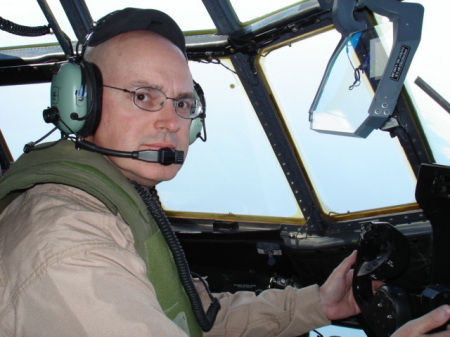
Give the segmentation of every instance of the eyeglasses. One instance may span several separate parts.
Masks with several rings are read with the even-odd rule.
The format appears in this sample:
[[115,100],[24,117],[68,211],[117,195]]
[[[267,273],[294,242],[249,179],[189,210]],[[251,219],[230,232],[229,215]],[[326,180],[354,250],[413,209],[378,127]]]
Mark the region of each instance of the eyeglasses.
[[162,109],[168,99],[172,100],[177,115],[186,119],[195,119],[200,115],[203,109],[201,101],[193,97],[182,97],[177,99],[175,98],[167,97],[165,93],[158,89],[150,87],[143,87],[139,88],[134,91],[107,85],[103,85],[103,87],[119,90],[128,93],[133,94],[133,101],[136,106],[142,110],[155,112]]

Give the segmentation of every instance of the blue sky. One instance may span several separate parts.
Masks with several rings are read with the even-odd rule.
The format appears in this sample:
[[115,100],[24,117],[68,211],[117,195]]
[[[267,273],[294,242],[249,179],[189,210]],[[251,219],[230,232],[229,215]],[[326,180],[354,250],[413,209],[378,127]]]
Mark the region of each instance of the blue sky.
[[[366,337],[367,335],[361,330],[349,328],[346,328],[338,326],[327,326],[316,330],[318,331],[325,337]],[[312,332],[311,331],[310,336],[311,337],[316,337],[317,335],[316,333]]]

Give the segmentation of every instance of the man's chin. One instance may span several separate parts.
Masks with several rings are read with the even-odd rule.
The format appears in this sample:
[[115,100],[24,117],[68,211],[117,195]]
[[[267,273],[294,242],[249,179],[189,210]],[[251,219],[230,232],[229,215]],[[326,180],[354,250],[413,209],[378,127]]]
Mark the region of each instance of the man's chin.
[[121,169],[122,173],[129,179],[134,181],[143,186],[150,187],[154,186],[164,181],[168,181],[174,178],[178,172],[182,165],[174,164],[165,166],[158,163],[139,163],[144,165],[135,165],[129,170],[125,169]]

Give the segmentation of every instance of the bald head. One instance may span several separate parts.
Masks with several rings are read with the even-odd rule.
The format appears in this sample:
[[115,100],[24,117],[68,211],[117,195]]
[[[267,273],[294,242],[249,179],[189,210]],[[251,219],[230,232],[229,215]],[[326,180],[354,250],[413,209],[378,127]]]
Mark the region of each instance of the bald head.
[[129,48],[136,49],[135,43],[141,43],[145,42],[151,49],[153,44],[155,49],[164,46],[159,52],[158,54],[167,54],[168,50],[172,50],[176,54],[178,54],[187,62],[185,55],[181,50],[170,41],[164,37],[154,32],[141,30],[142,31],[133,31],[118,35],[94,47],[87,47],[84,57],[86,61],[96,64],[102,72],[103,77],[105,75],[102,68],[102,63],[116,54],[124,55],[128,52],[125,50]]

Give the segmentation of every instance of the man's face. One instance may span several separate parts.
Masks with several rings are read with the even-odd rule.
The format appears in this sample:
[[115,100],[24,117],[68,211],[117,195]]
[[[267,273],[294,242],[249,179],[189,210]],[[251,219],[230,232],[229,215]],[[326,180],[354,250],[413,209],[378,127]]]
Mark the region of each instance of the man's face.
[[[145,31],[138,31],[120,35],[106,42],[93,52],[93,58],[88,60],[97,64],[101,71],[103,79],[103,84],[133,91],[141,87],[154,87],[165,93],[167,97],[177,98],[191,96],[193,91],[193,83],[186,59],[180,50],[168,40],[159,35]],[[158,150],[162,148],[170,148],[187,153],[189,142],[189,132],[191,120],[181,118],[176,114],[172,100],[167,100],[163,108],[156,112],[145,111],[137,107],[134,103],[132,94],[104,87],[103,91],[102,112],[99,126],[94,135],[87,138],[98,146],[119,151],[127,151]],[[127,178],[135,181],[144,186],[153,186],[162,181],[173,179],[182,165],[175,164],[164,166],[158,163],[150,163],[133,159],[116,157],[109,158]]]

